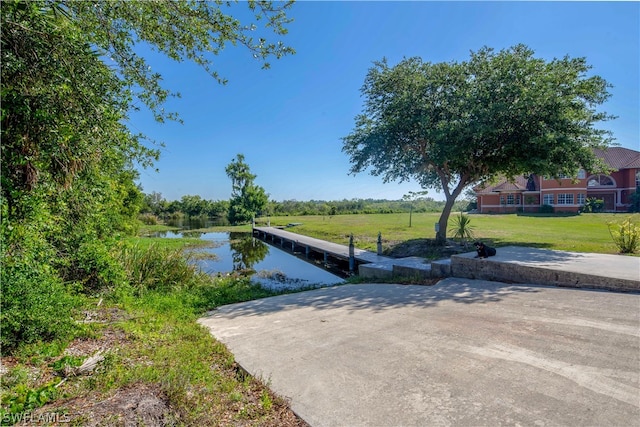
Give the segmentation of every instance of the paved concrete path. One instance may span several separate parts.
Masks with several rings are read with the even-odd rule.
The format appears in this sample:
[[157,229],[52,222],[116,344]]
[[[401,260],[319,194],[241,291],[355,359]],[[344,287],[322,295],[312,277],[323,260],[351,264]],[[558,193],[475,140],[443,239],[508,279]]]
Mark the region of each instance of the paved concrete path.
[[290,399],[293,410],[313,426],[491,426],[506,425],[625,426],[640,425],[640,294],[524,285],[515,285],[467,279],[449,278],[432,287],[377,284],[338,286],[222,307],[200,321],[235,354],[237,362],[252,374],[263,378],[274,391]]

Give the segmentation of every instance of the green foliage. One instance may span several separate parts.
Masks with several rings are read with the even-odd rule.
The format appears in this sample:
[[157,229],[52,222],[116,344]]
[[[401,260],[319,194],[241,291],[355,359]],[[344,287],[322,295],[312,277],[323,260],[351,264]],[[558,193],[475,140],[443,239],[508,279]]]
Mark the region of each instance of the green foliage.
[[632,220],[630,216],[621,223],[609,223],[608,226],[611,237],[621,253],[626,254],[631,254],[636,252],[640,247],[640,226],[636,225]]
[[272,406],[273,406],[273,402],[270,395],[266,389],[264,390],[263,390],[260,397],[260,401],[263,408],[267,411],[271,410]]
[[[176,116],[160,108],[170,93],[160,86],[161,79],[133,49],[140,42],[144,42],[175,60],[190,59],[218,79],[210,55],[217,55],[228,42],[244,47],[267,68],[269,56],[279,58],[294,51],[279,42],[268,42],[265,32],[282,36],[289,21],[285,14],[292,3],[249,2],[248,7],[261,28],[251,22],[243,23],[226,13],[229,7],[218,2],[164,1],[99,1],[93,2],[33,0],[29,1],[8,0],[2,2],[0,50],[2,92],[1,127],[0,209],[2,213],[2,321],[1,342],[4,349],[12,350],[18,344],[67,336],[73,325],[72,318],[76,292],[102,292],[125,285],[126,275],[114,253],[121,235],[135,233],[138,225],[137,216],[146,201],[136,184],[136,165],[150,166],[160,153],[143,136],[130,132],[126,126],[128,113],[141,100],[160,121]],[[141,286],[156,287],[160,285],[143,281]]]
[[183,251],[179,249],[167,249],[155,245],[142,249],[137,246],[123,245],[119,257],[126,273],[128,283],[135,289],[137,294],[141,295],[150,290],[168,291],[172,289],[189,288],[198,280],[199,274],[196,267],[188,262]]
[[[516,245],[569,251],[614,254],[618,252],[607,229],[607,222],[618,220],[619,214],[600,213],[596,214],[569,215],[561,214],[503,214],[499,215],[487,214],[476,214],[470,215],[473,221],[475,238],[497,246]],[[270,218],[272,226],[283,226],[291,222],[299,222],[303,224],[294,228],[295,232],[304,235],[346,245],[349,240],[349,235],[353,233],[356,247],[373,251],[377,250],[377,233],[381,231],[384,250],[393,245],[416,240],[424,240],[433,244],[434,224],[439,218],[440,213],[414,213],[412,228],[407,225],[406,214],[393,214],[343,215],[336,216],[330,219],[322,216],[283,216]],[[637,224],[640,220],[640,215],[634,214],[632,218]]]
[[[259,212],[262,216],[287,215],[327,215],[331,216],[341,214],[369,214],[409,212],[412,207],[413,212],[441,212],[446,202],[437,201],[429,197],[420,197],[409,203],[403,200],[357,199],[329,201],[318,200],[302,201],[295,200],[271,201]],[[144,216],[140,220],[154,220],[149,215],[171,219],[202,217],[218,218],[228,217],[230,201],[221,201],[205,200],[198,196],[183,196],[180,200],[167,202],[157,192],[150,195],[144,195],[145,202],[141,210]],[[466,210],[469,202],[465,200],[461,200],[455,203],[453,210]],[[159,201],[153,203],[154,199]]]
[[66,355],[59,359],[54,362],[50,363],[49,366],[60,375],[64,375],[65,369],[72,368],[81,366],[85,358],[74,356]]
[[468,239],[469,240],[474,239],[474,227],[470,225],[471,221],[468,215],[465,215],[460,212],[458,216],[453,218],[452,223],[453,229],[452,227],[453,234],[452,232],[453,237],[459,239],[465,246]]
[[[126,125],[128,112],[137,109],[138,101],[150,108],[157,120],[176,119],[176,115],[160,108],[170,93],[159,85],[162,79],[133,49],[142,42],[176,60],[188,59],[202,66],[214,78],[223,81],[212,68],[212,55],[217,55],[229,43],[244,47],[267,68],[269,56],[278,58],[294,51],[280,43],[267,40],[267,33],[283,36],[289,19],[284,15],[292,3],[247,2],[256,23],[239,21],[226,13],[232,5],[219,2],[193,2],[188,0],[128,1],[3,0],[0,27],[1,96],[0,127],[2,143],[0,176],[1,250],[0,344],[4,354],[34,353],[32,359],[46,359],[79,329],[73,319],[80,302],[79,292],[106,294],[123,300],[130,297],[132,288],[140,295],[158,294],[164,311],[193,320],[194,308],[215,304],[214,299],[248,298],[267,293],[247,285],[223,282],[218,288],[209,277],[197,272],[181,256],[155,252],[145,255],[121,256],[117,245],[123,234],[136,233],[138,215],[145,201],[135,183],[137,165],[150,166],[160,153],[143,136],[130,132]],[[208,362],[196,367],[182,362],[198,358],[211,347],[211,338],[192,321],[189,332],[181,335],[180,348],[153,341],[147,351],[176,364],[164,366],[149,376],[179,384],[202,377],[202,372],[211,372]],[[31,385],[17,378],[9,392],[3,386],[1,415],[26,413],[52,400],[58,394],[53,384]],[[54,371],[80,362],[68,356],[53,364]],[[178,331],[184,330],[179,322],[168,323]],[[216,393],[215,386],[202,394],[209,396]],[[154,337],[165,336],[166,330],[154,332]],[[140,267],[125,263],[141,261]],[[197,333],[200,346],[193,346]],[[179,357],[168,357],[173,350]]]
[[630,204],[629,211],[632,212],[640,212],[640,187],[637,187],[635,192],[634,193],[630,195]]
[[119,262],[113,253],[114,249],[105,242],[97,240],[88,239],[80,242],[75,251],[74,256],[66,260],[65,264],[60,266],[59,270],[64,277],[77,283],[81,286],[81,290],[86,293],[92,293],[116,286],[124,282],[125,276],[123,269]]
[[145,161],[157,153],[144,147],[137,136],[131,135],[120,121],[128,107],[129,98],[123,95],[121,82],[109,67],[105,65],[86,42],[83,33],[54,8],[50,10],[45,2],[22,2],[6,1],[2,8],[2,142],[2,194],[8,206],[7,213],[10,219],[22,218],[24,199],[40,188],[45,189],[51,197],[58,191],[69,190],[78,179],[112,176],[117,179],[127,161]]
[[231,224],[240,224],[249,222],[253,219],[255,215],[264,210],[268,202],[268,196],[263,188],[253,183],[257,175],[251,174],[249,167],[244,161],[244,155],[238,154],[235,160],[230,163],[226,168],[226,172],[232,182],[232,188],[231,199],[229,204],[228,219]]
[[551,205],[545,204],[539,207],[539,213],[544,214],[553,214],[554,212],[554,207]]
[[176,119],[177,115],[159,108],[172,93],[161,86],[162,77],[150,67],[134,48],[138,44],[148,44],[155,50],[178,62],[188,60],[200,66],[215,79],[223,84],[227,81],[213,68],[214,58],[230,45],[242,47],[265,68],[269,68],[269,57],[279,58],[296,52],[280,40],[270,41],[272,37],[279,38],[287,33],[286,26],[291,20],[285,15],[294,2],[246,2],[250,15],[243,23],[230,14],[240,5],[218,2],[195,2],[187,0],[162,0],[151,2],[144,0],[99,0],[93,2],[58,0],[70,18],[82,33],[87,43],[97,47],[100,54],[111,59],[115,65],[123,82],[125,91],[137,97],[153,112],[157,120]]
[[612,117],[596,111],[596,106],[605,102],[609,96],[607,82],[599,76],[586,77],[590,67],[583,58],[572,59],[568,57],[547,61],[533,57],[534,52],[522,44],[499,52],[486,48],[471,53],[469,61],[432,64],[417,58],[407,58],[391,68],[385,59],[378,62],[368,71],[362,90],[365,99],[363,111],[355,120],[355,129],[343,139],[343,149],[350,157],[352,174],[369,170],[375,176],[381,175],[384,181],[416,179],[424,188],[435,188],[443,191],[447,202],[442,212],[438,240],[445,241],[447,223],[454,201],[468,186],[502,175],[510,178],[533,171],[556,177],[561,173],[572,176],[581,168],[599,170],[592,148],[605,146],[610,132],[596,129],[594,124]]
[[[151,290],[136,298],[124,298],[121,304],[133,317],[120,324],[129,340],[128,345],[117,352],[113,352],[107,362],[109,368],[95,377],[91,388],[106,391],[136,383],[151,383],[160,387],[172,409],[179,414],[181,423],[185,425],[210,425],[212,420],[227,419],[232,421],[234,416],[247,416],[245,410],[250,410],[257,425],[262,417],[269,415],[270,403],[274,407],[283,403],[272,396],[263,396],[260,391],[254,394],[249,393],[259,382],[251,377],[236,375],[233,355],[204,328],[196,322],[197,317],[205,310],[214,308],[219,305],[264,295],[262,291],[255,293],[247,282],[228,278],[210,279],[206,282],[202,281],[191,289],[177,288],[166,290]],[[278,425],[267,421],[266,425]]]
[[[35,388],[31,388],[27,386],[21,385],[14,387],[12,391],[8,393],[4,393],[2,397],[2,404],[3,408],[0,409],[0,418],[3,422],[12,420],[11,414],[17,415],[32,411],[32,410],[40,407],[53,400],[57,397],[58,393],[54,383],[52,382]],[[17,417],[16,421],[20,420]]]
[[[269,211],[272,216],[291,215],[299,216],[302,215],[325,215],[329,216],[349,214],[376,214],[410,212],[418,213],[433,212],[441,212],[445,204],[443,201],[437,201],[429,197],[423,197],[409,202],[401,200],[358,199],[330,201],[313,200],[309,201],[288,200],[282,201],[273,201],[269,202]],[[462,210],[467,206],[468,201],[461,201],[453,207],[458,210]]]
[[158,219],[154,214],[146,213],[139,216],[139,219],[143,224],[148,225],[157,225],[158,223]]
[[2,242],[0,281],[2,285],[2,297],[0,301],[0,344],[5,352],[15,349],[17,345],[69,336],[74,328],[72,314],[77,302],[50,264],[56,253],[43,237],[37,228],[37,222],[26,224],[8,226],[5,222],[1,228]]
[[601,212],[604,208],[604,200],[591,197],[592,198],[587,198],[584,205],[582,206],[581,211],[587,213],[594,213]]

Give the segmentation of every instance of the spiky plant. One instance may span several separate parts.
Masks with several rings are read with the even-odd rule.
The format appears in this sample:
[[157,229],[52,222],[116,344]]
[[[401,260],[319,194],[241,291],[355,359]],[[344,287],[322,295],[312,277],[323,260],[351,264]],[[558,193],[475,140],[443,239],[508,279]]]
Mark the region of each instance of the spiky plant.
[[474,239],[474,232],[473,234],[474,227],[470,225],[471,220],[468,215],[460,214],[452,219],[452,226],[450,229],[452,233],[452,237],[458,239],[462,245],[466,247],[468,240]]

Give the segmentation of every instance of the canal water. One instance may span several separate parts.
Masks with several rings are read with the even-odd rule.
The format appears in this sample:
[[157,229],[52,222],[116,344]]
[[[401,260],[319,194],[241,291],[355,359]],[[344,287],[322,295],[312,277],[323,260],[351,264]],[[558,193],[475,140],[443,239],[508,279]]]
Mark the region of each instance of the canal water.
[[344,282],[344,278],[322,268],[322,264],[309,260],[304,259],[304,254],[297,256],[280,248],[266,243],[256,238],[250,233],[224,232],[213,232],[205,233],[184,231],[182,232],[169,232],[158,234],[163,237],[178,238],[183,237],[198,237],[211,243],[208,247],[195,249],[196,254],[194,262],[205,272],[212,275],[223,274],[240,274],[248,276],[254,282],[271,289],[294,289],[320,287],[334,285]]

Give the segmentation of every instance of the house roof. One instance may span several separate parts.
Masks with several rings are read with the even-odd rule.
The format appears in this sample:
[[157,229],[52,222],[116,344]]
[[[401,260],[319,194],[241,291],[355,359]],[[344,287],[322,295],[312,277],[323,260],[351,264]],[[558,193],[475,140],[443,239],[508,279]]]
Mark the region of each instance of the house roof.
[[604,160],[608,165],[616,170],[635,168],[640,168],[640,152],[622,147],[610,147],[605,150],[594,149],[594,154]]
[[[640,152],[622,147],[608,147],[606,150],[594,149],[594,154],[605,161],[610,167],[616,170],[636,168],[640,168]],[[475,187],[474,191],[479,194],[486,194],[496,192],[509,192],[526,191],[527,185],[527,177],[519,176],[512,182],[502,179],[493,184],[487,184]]]
[[503,179],[492,185],[490,184],[483,187],[477,187],[473,189],[478,193],[506,192],[513,191],[526,191],[527,181],[527,177],[519,176],[514,178],[514,183]]
[[514,191],[526,191],[526,179],[523,177],[517,177],[514,182],[507,181],[500,183],[494,187],[493,186],[492,192]]

